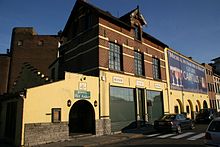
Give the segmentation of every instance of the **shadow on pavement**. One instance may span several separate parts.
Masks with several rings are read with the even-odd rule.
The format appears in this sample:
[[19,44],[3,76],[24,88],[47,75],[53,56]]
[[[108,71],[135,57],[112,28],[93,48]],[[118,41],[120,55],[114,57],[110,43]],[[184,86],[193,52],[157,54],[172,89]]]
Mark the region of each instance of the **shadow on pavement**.
[[157,132],[154,128],[154,126],[150,124],[148,124],[142,121],[138,121],[140,122],[133,122],[124,128],[122,129],[122,133],[131,133],[142,134],[146,135],[147,134],[151,134]]

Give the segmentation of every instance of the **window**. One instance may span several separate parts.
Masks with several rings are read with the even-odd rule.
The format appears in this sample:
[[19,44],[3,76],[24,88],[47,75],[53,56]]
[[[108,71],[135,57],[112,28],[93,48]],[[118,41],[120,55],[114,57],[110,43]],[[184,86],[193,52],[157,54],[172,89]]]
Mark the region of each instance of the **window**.
[[208,129],[208,131],[215,132],[220,132],[220,121],[213,121],[210,125]]
[[80,20],[76,19],[73,21],[73,25],[72,32],[73,34],[71,35],[75,36],[78,32],[77,32],[79,28],[79,21]]
[[55,68],[52,68],[51,73],[51,79],[54,80],[55,80]]
[[54,123],[61,122],[61,108],[52,108],[52,122]]
[[136,24],[134,27],[134,35],[135,39],[140,40],[141,40],[141,34],[140,29]]
[[160,118],[164,113],[163,95],[162,92],[156,91],[147,90],[146,92],[147,98],[147,102],[148,106],[147,104],[148,121],[151,123],[152,123],[156,120]]
[[174,106],[174,113],[178,114],[179,113],[178,106]]
[[198,112],[198,106],[196,104],[196,112]]
[[143,60],[143,54],[140,53],[136,51],[134,53],[135,70],[135,74],[138,75],[144,75],[144,71],[143,73],[144,69],[143,66],[144,68],[143,63],[144,63]]
[[186,111],[189,115],[190,111],[189,106],[186,106]]
[[135,105],[135,98],[134,89],[117,87],[110,86],[110,111],[111,123],[112,131],[118,131],[125,127],[130,123],[134,122],[136,117],[135,116],[136,112]]
[[156,58],[153,58],[153,78],[156,79],[161,79],[160,66],[160,60]]
[[17,43],[18,46],[22,46],[23,45],[23,41],[21,40],[20,39]]
[[43,46],[43,40],[39,40],[41,41],[38,41],[38,46]]
[[85,30],[89,29],[89,27],[90,29],[92,24],[92,20],[91,13],[90,15],[89,13],[85,15]]
[[114,70],[121,71],[122,69],[122,58],[121,49],[119,45],[113,43],[109,43],[109,49],[110,47],[109,56],[109,68]]

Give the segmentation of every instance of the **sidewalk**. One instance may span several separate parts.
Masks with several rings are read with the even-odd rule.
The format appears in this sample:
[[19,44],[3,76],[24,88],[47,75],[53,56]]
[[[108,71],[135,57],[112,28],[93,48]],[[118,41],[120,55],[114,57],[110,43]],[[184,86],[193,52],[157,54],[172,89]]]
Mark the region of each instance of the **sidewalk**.
[[[122,132],[117,133],[110,135],[97,136],[93,135],[81,137],[74,137],[68,140],[58,142],[54,142],[46,144],[37,145],[37,147],[88,147],[99,146],[107,144],[111,144],[115,143],[132,139],[136,138],[140,138],[144,136],[146,134],[151,134],[155,132],[155,131],[153,127],[153,126],[149,125],[142,127],[137,129],[137,128],[123,130]],[[8,143],[5,139],[0,139],[0,147],[14,147]]]
[[107,144],[111,144],[136,138],[140,138],[144,136],[144,134],[150,134],[154,132],[156,132],[155,131],[152,126],[147,126],[149,127],[144,127],[137,129],[131,129],[124,131],[120,133],[110,135],[98,136],[93,135],[93,136],[82,137],[80,138],[75,138],[61,142],[56,142],[47,144],[39,145],[37,146],[40,147],[75,147],[86,147],[99,146]]

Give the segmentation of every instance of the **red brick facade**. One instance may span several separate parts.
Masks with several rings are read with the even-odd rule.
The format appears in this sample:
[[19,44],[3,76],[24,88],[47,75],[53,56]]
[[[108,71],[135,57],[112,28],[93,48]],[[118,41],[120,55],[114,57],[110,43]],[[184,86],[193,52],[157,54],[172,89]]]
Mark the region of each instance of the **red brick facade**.
[[[61,79],[64,71],[75,72],[96,76],[99,76],[99,69],[109,70],[109,41],[117,44],[121,47],[122,51],[122,68],[121,73],[132,75],[135,75],[134,54],[134,50],[137,50],[144,55],[144,77],[149,79],[153,79],[152,58],[157,58],[160,62],[161,80],[166,81],[165,59],[164,50],[166,45],[146,33],[141,32],[141,40],[134,39],[134,25],[137,24],[140,26],[140,31],[142,31],[142,27],[144,20],[138,16],[133,17],[131,21],[129,13],[124,16],[125,17],[117,18],[106,12],[94,7],[88,3],[78,0],[75,5],[70,16],[63,33],[64,42],[60,49],[59,74]],[[85,23],[89,22],[85,20],[90,16],[89,28],[85,28]],[[130,12],[132,13],[140,10],[138,8]]]
[[10,93],[12,89],[14,84],[16,84],[16,80],[19,78],[19,74],[21,71],[22,67],[25,62],[30,64],[36,68],[41,72],[45,74],[45,76],[48,76],[48,66],[57,58],[58,48],[58,38],[57,36],[47,35],[39,35],[35,32],[33,28],[29,28],[23,27],[25,28],[14,28],[12,33],[11,48],[11,57],[10,72],[9,79],[8,90]]
[[215,92],[215,88],[214,83],[215,85],[213,75],[214,75],[212,66],[211,66],[207,64],[203,64],[206,70],[206,80],[208,81],[206,81],[208,89],[208,94],[210,101],[210,106],[211,108],[215,108],[215,109],[217,108],[216,103]]
[[0,75],[0,95],[5,94],[3,93],[7,93],[8,78],[9,72],[10,60],[10,56],[7,54],[4,54],[0,55],[0,68],[1,66]]

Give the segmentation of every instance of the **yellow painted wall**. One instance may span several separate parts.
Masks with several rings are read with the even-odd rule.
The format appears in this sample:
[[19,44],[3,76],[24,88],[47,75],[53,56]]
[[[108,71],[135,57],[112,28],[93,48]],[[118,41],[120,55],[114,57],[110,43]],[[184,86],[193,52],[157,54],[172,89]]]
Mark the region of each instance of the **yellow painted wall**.
[[[74,90],[79,90],[79,82],[83,82],[87,83],[87,91],[91,91],[91,98],[86,100],[88,100],[93,106],[95,99],[98,103],[98,78],[89,76],[85,76],[80,74],[70,73],[66,73],[65,78],[65,80],[45,85],[28,89],[26,98],[24,102],[24,123],[34,123],[47,122],[51,122],[51,117],[50,113],[52,108],[61,108],[61,120],[64,121],[68,121],[69,117],[69,110],[72,108],[67,106],[67,101],[70,100],[72,101],[72,105],[79,99],[75,99],[74,96]],[[95,116],[97,120],[98,118],[98,108],[94,106],[96,116]],[[81,77],[83,79],[84,76],[87,80],[80,81]]]
[[[174,106],[179,106],[179,104],[177,100],[178,99],[180,100],[183,105],[183,112],[186,112],[186,106],[190,106],[191,109],[191,107],[189,101],[193,102],[192,103],[192,111],[196,112],[196,105],[198,106],[198,110],[203,108],[203,101],[206,101],[208,105],[209,106],[210,106],[209,101],[208,95],[207,94],[203,94],[188,92],[183,92],[174,90],[170,90],[170,105],[171,109],[170,113],[174,113]],[[186,115],[189,117],[192,117],[189,115],[191,115],[190,113]],[[199,107],[200,104],[200,109]]]
[[[99,119],[99,110],[98,106],[94,108],[94,103],[95,99],[98,103],[99,102],[98,97],[99,86],[98,81],[99,81],[97,77],[85,76],[81,74],[70,73],[66,72],[65,75],[65,80],[60,81],[45,85],[27,89],[27,94],[25,99],[24,100],[23,124],[23,133],[24,131],[24,124],[29,123],[50,123],[51,121],[51,109],[54,108],[61,108],[61,121],[66,123],[69,119],[69,114],[71,107],[76,101],[81,100],[79,99],[75,99],[74,96],[74,90],[79,90],[79,83],[81,82],[86,83],[86,90],[91,92],[91,99],[85,99],[88,101],[93,105],[95,113],[95,119]],[[68,108],[67,103],[68,99],[72,101],[72,105]],[[24,137],[24,132],[22,136]]]

